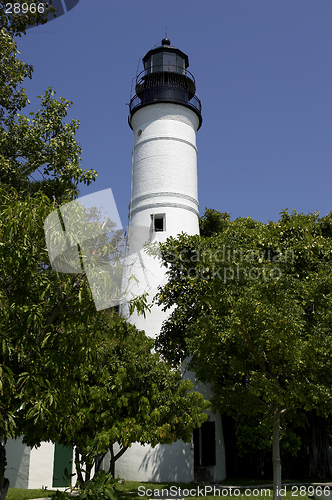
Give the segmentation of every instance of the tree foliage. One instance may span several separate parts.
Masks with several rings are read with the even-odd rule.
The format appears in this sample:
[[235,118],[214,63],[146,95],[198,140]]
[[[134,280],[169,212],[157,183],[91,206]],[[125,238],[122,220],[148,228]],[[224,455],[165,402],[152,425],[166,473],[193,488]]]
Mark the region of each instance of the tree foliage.
[[[189,380],[183,380],[180,371],[172,369],[160,359],[159,355],[151,352],[153,341],[145,336],[144,332],[139,331],[118,315],[110,311],[103,314],[108,316],[104,332],[98,331],[94,337],[96,348],[91,354],[89,362],[80,365],[66,401],[57,410],[56,419],[30,419],[31,430],[26,436],[33,436],[32,427],[36,428],[39,435],[47,434],[52,440],[76,448],[76,467],[80,484],[89,480],[91,470],[96,461],[109,451],[111,455],[110,471],[114,476],[114,462],[135,442],[154,446],[159,443],[170,444],[179,439],[189,442],[192,436],[193,428],[200,426],[208,416],[202,412],[210,406],[200,393],[191,391],[193,385]],[[115,455],[113,447],[115,443],[119,445],[119,450]]]
[[18,56],[19,52],[12,36],[24,34],[27,26],[37,23],[44,24],[47,20],[47,15],[54,13],[56,9],[45,2],[45,9],[43,13],[14,14],[10,16],[6,14],[4,5],[0,2],[0,83],[0,166],[1,182],[12,186],[26,194],[37,190],[41,187],[50,197],[58,197],[65,192],[73,194],[74,188],[81,182],[89,184],[95,179],[97,174],[94,170],[84,171],[79,165],[81,148],[74,137],[80,123],[76,120],[72,120],[68,123],[64,123],[68,110],[72,103],[61,97],[57,99],[53,90],[48,88],[41,98],[41,107],[36,111],[31,111],[27,114],[18,114],[30,104],[23,85],[24,78],[32,78],[33,67],[19,60]]
[[322,416],[330,415],[332,408],[332,328],[331,304],[332,300],[332,275],[331,254],[332,214],[319,218],[318,213],[306,215],[282,211],[280,221],[263,224],[248,218],[231,221],[228,215],[209,210],[202,219],[202,237],[181,235],[177,240],[171,239],[162,248],[163,260],[168,267],[169,283],[160,291],[159,300],[166,309],[176,305],[157,342],[158,348],[166,358],[174,363],[191,355],[190,366],[201,381],[211,383],[214,391],[213,404],[217,410],[233,414],[260,415],[273,432],[275,496],[281,484],[279,446],[280,419],[283,414],[291,415],[298,411],[315,411]]
[[[46,381],[37,370],[48,358],[45,354],[68,349],[60,324],[70,310],[68,322],[72,321],[75,306],[80,312],[77,317],[96,313],[83,276],[61,277],[52,271],[46,249],[43,226],[44,218],[63,201],[68,201],[77,195],[76,186],[81,182],[89,183],[97,176],[95,171],[84,171],[79,164],[81,149],[75,138],[78,122],[63,123],[71,103],[62,98],[56,99],[52,90],[47,90],[42,98],[41,108],[27,116],[19,113],[30,104],[22,84],[25,78],[31,77],[33,68],[19,60],[17,46],[12,36],[22,34],[27,26],[36,22],[45,23],[49,12],[55,9],[46,5],[44,13],[29,13],[25,15],[6,16],[4,5],[0,3],[0,55],[1,61],[0,80],[0,172],[1,176],[0,199],[0,245],[1,369],[0,377],[1,407],[0,435],[2,440],[21,432],[17,411]],[[40,413],[46,412],[47,401],[35,403],[40,406]],[[85,307],[81,308],[82,295],[86,301]],[[41,178],[35,182],[36,174]],[[49,393],[53,391],[49,382]],[[0,465],[3,472],[4,460]]]
[[[41,107],[36,111],[24,114],[29,102],[22,84],[24,78],[31,77],[32,67],[19,61],[17,47],[12,37],[23,33],[26,26],[47,20],[40,14],[7,18],[3,6],[0,2],[0,56],[1,60],[0,119],[0,339],[0,500],[4,500],[8,486],[5,474],[6,461],[4,444],[7,439],[22,435],[29,446],[38,446],[42,440],[56,440],[77,446],[87,465],[117,441],[124,449],[134,440],[151,443],[170,442],[180,438],[187,440],[193,427],[206,419],[202,412],[207,404],[200,395],[190,392],[190,385],[155,354],[151,354],[151,343],[143,335],[112,311],[96,311],[85,268],[69,275],[52,269],[45,238],[44,221],[49,214],[78,196],[79,182],[90,184],[97,175],[94,170],[84,171],[80,165],[81,148],[75,137],[78,126],[77,120],[65,121],[70,102],[56,96],[51,88],[41,98]],[[98,242],[93,238],[81,246],[81,255],[92,255],[91,246],[101,243],[102,237],[97,233]],[[90,213],[87,223],[98,224],[97,213]],[[136,305],[144,311],[144,299]]]
[[[54,9],[46,6],[44,13],[33,13],[9,16],[5,14],[5,6],[1,2],[0,7],[0,173],[1,177],[0,198],[0,300],[1,315],[0,324],[1,339],[0,362],[0,496],[4,499],[8,486],[4,473],[6,463],[4,441],[9,437],[24,433],[25,420],[24,409],[27,402],[33,402],[35,411],[46,418],[56,406],[60,398],[60,388],[67,383],[61,376],[62,367],[73,354],[70,349],[78,348],[77,362],[85,351],[80,348],[89,342],[89,336],[80,339],[79,332],[69,328],[95,312],[84,276],[62,277],[52,271],[46,249],[43,227],[44,218],[60,203],[77,196],[76,186],[81,182],[91,183],[97,172],[82,170],[79,164],[80,145],[74,140],[78,122],[63,123],[70,103],[62,98],[56,99],[53,91],[49,89],[42,98],[41,108],[27,116],[22,113],[29,103],[25,90],[22,86],[24,79],[31,76],[33,68],[19,60],[17,46],[12,36],[24,33],[25,27],[36,22],[46,22],[47,14]],[[67,342],[72,334],[73,344]],[[78,310],[75,317],[74,306]],[[34,433],[36,441],[40,438]]]

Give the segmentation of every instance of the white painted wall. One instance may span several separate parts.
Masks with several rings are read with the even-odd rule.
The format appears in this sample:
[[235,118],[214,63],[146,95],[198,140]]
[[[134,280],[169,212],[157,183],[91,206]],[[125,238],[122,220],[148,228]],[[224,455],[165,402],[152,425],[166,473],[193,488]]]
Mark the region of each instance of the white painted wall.
[[[50,442],[42,442],[40,448],[32,448],[22,443],[22,437],[10,440],[6,444],[6,449],[7,465],[5,475],[10,481],[10,487],[20,488],[39,489],[43,488],[52,489],[53,477],[54,453],[54,444]],[[70,480],[73,486],[76,482],[76,475]],[[64,487],[58,487],[55,489],[64,490]],[[73,466],[73,472],[76,471],[74,464]]]
[[[171,445],[158,445],[154,448],[148,445],[143,446],[135,442],[115,464],[115,475],[128,480],[139,481],[166,482],[170,481],[185,482],[191,482],[193,479],[193,443],[185,444],[181,441],[177,441]],[[105,469],[109,468],[109,456],[105,456]]]
[[[222,421],[221,417],[219,413],[213,413],[210,409],[207,413],[209,417],[209,421],[215,422],[216,455],[216,465],[214,466],[206,467],[206,468],[214,479],[215,482],[222,481],[226,478],[226,463],[225,448]],[[195,389],[203,395],[205,399],[209,400],[212,392],[210,384],[204,384],[200,381],[196,381],[194,372],[186,371],[185,373],[185,377],[192,381],[195,385]]]
[[32,448],[30,455],[29,483],[28,487],[32,489],[34,488],[39,489],[37,488],[47,487],[47,489],[52,489],[53,474],[54,454],[54,444],[50,442],[42,442],[40,448]]
[[[129,237],[127,267],[128,276],[135,275],[139,283],[132,281],[128,288],[134,297],[147,291],[151,300],[156,295],[158,286],[166,283],[165,268],[161,267],[159,260],[149,256],[141,249],[144,242],[164,242],[170,236],[176,236],[182,232],[192,235],[199,234],[197,188],[197,158],[196,135],[199,123],[196,113],[187,107],[178,104],[156,103],[141,108],[134,113],[131,122],[134,138],[132,158],[132,181],[129,223]],[[134,314],[130,319],[138,328],[144,329],[147,335],[154,338],[159,334],[162,322],[166,319],[169,313],[163,313],[155,304],[146,318]],[[166,231],[161,232],[153,232],[151,215],[165,214]]]
[[22,437],[15,440],[10,440],[6,445],[6,449],[7,467],[5,472],[5,476],[9,479],[10,483],[10,487],[19,488],[29,488],[29,478],[30,456],[31,448],[22,443]]

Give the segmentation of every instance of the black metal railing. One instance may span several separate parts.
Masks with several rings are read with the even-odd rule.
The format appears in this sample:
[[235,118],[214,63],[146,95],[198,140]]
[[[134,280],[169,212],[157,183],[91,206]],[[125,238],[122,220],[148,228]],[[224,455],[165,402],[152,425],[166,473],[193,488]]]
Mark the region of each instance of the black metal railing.
[[[200,100],[196,94],[195,80],[192,74],[187,70],[183,68],[168,65],[169,70],[163,71],[150,71],[146,69],[139,74],[136,78],[135,95],[132,96],[129,105],[129,123],[130,125],[132,115],[136,110],[149,104],[160,102],[177,103],[190,108],[199,116],[200,126],[202,122],[201,109],[201,104]],[[171,71],[171,68],[181,69],[181,71]],[[155,65],[154,69],[158,68]]]
[[149,92],[150,98],[142,103],[142,101],[136,94],[131,98],[129,106],[129,113],[132,114],[136,109],[144,104],[145,105],[155,102],[158,98],[158,101],[163,102],[161,101],[168,102],[173,102],[183,104],[194,109],[197,113],[201,114],[201,104],[200,100],[196,94],[189,100],[184,102],[182,99],[166,98],[160,98],[159,96],[154,99],[153,96],[153,92],[150,88]]
[[195,85],[195,79],[191,72],[181,66],[177,66],[169,64],[161,64],[159,65],[152,66],[149,68],[147,68],[140,72],[136,77],[136,84],[141,84],[145,80],[147,76],[158,73],[174,73],[178,74],[183,75],[192,80]]

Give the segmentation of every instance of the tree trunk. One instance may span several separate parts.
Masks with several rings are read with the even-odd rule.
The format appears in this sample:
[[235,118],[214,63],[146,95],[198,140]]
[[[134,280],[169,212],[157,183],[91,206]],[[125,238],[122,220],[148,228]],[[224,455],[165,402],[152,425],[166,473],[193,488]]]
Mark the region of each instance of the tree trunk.
[[111,455],[110,465],[109,468],[109,472],[112,476],[114,479],[115,473],[115,464],[114,455],[113,444],[109,446],[109,448]]
[[85,477],[85,482],[90,480],[91,476],[91,472],[93,465],[93,461],[91,462],[86,462],[85,465],[86,472]]
[[281,485],[282,487],[281,478],[281,470],[280,447],[280,421],[281,411],[278,407],[274,412],[273,423],[273,445],[272,450],[273,470],[273,500],[281,500]]
[[123,448],[115,455],[114,456],[113,443],[109,445],[109,449],[111,454],[110,466],[109,467],[109,472],[112,476],[114,479],[115,475],[115,463],[117,459],[121,457],[128,448],[128,446],[127,446]]
[[82,484],[84,483],[81,467],[79,456],[79,451],[77,447],[75,449],[75,463],[77,475],[77,483]]
[[8,479],[4,477],[7,463],[6,460],[6,450],[4,445],[0,440],[0,500],[5,500],[6,495],[9,487],[9,481]]

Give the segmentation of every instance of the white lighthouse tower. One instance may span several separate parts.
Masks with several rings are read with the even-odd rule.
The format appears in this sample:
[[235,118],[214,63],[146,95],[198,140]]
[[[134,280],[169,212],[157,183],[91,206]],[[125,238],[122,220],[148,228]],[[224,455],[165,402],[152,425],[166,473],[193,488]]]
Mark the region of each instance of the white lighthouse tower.
[[[159,46],[149,51],[143,58],[144,69],[136,78],[135,95],[131,98],[128,122],[134,133],[134,143],[132,155],[132,178],[131,199],[129,208],[128,255],[137,255],[137,251],[144,242],[163,242],[170,236],[175,236],[182,232],[192,235],[199,233],[198,213],[196,133],[202,122],[200,101],[197,96],[194,77],[187,69],[189,65],[188,56],[178,49],[171,46],[168,39],[164,38]],[[133,270],[138,279],[138,290],[148,292],[151,298],[156,294],[158,286],[165,282],[164,272],[158,261],[141,252],[139,265]],[[159,334],[162,322],[166,316],[155,305],[147,319],[140,317],[133,318],[136,326],[145,330],[147,335],[154,338]]]
[[[135,295],[147,292],[151,301],[156,294],[158,287],[166,282],[165,271],[159,260],[142,251],[142,246],[146,243],[164,242],[170,236],[176,237],[181,231],[191,235],[199,234],[197,179],[197,158],[196,133],[202,124],[201,103],[196,94],[195,78],[188,70],[189,62],[186,54],[171,45],[168,39],[164,38],[159,46],[149,51],[143,58],[144,69],[136,78],[135,94],[130,101],[128,121],[133,133],[131,202],[129,208],[128,249],[127,254],[128,274],[135,274],[136,280],[130,291]],[[225,479],[225,467],[223,439],[220,416],[216,420],[212,414],[203,427],[195,432],[192,443],[184,444],[181,440],[169,445],[159,445],[154,448],[135,444],[115,463],[115,474],[130,480],[145,481],[171,481],[190,482],[194,480],[194,465],[205,465],[213,480]],[[132,315],[129,320],[153,339],[157,336],[167,315],[155,303],[146,317]],[[200,384],[197,388],[208,399],[209,395],[207,387]],[[185,377],[194,380],[194,374],[185,373]]]
[[136,94],[130,101],[129,124],[134,133],[132,187],[129,220],[130,226],[142,226],[151,225],[152,232],[162,233],[166,237],[185,231],[190,234],[198,234],[197,158],[196,133],[202,122],[200,101],[195,94],[196,90],[194,77],[187,69],[189,65],[188,56],[178,49],[170,46],[170,42],[166,37],[160,46],[148,52],[143,58],[144,70],[137,76]]

